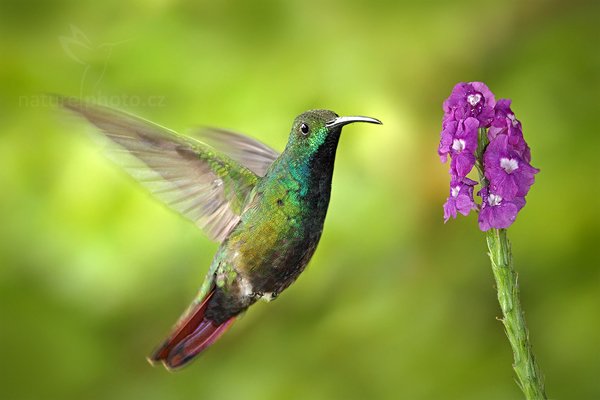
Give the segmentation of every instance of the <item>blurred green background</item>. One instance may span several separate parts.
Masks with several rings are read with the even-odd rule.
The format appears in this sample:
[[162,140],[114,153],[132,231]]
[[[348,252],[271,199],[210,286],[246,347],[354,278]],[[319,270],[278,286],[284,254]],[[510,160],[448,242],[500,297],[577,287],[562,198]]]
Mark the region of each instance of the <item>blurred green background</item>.
[[[500,323],[495,318],[500,314],[483,236],[473,215],[443,225],[441,208],[448,191],[447,166],[440,164],[436,152],[444,101],[457,81],[485,81],[497,97],[510,97],[533,152],[533,164],[541,169],[524,210],[509,232],[534,349],[544,374],[551,399],[600,399],[600,261],[597,248],[600,237],[599,177],[600,3],[577,1],[316,1],[188,2],[164,0],[103,2],[4,0],[0,3],[0,183],[0,398],[9,399],[520,399],[511,367],[512,355]],[[364,114],[382,119],[384,127],[357,125],[346,128],[339,148],[330,208],[321,245],[305,274],[273,304],[258,304],[192,366],[175,374],[148,365],[145,359],[193,297],[217,248],[189,223],[154,200],[101,154],[81,123],[65,120],[42,94],[51,92],[98,99],[180,131],[203,123],[248,133],[282,150],[293,118],[308,108],[330,108],[341,114]]]

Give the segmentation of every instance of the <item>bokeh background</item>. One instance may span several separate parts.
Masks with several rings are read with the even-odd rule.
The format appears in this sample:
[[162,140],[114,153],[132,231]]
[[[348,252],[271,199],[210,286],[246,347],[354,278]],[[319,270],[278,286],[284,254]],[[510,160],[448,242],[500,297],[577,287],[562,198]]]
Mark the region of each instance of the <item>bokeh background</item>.
[[[598,247],[600,232],[599,173],[600,9],[598,1],[314,1],[190,2],[163,0],[102,2],[3,0],[0,5],[0,312],[0,397],[4,399],[516,399],[521,398],[511,367],[512,355],[503,331],[484,240],[473,215],[443,225],[441,206],[448,192],[447,166],[441,165],[436,154],[443,102],[456,82],[484,80],[498,97],[510,97],[533,151],[533,164],[542,170],[523,210],[510,232],[533,347],[546,378],[548,395],[556,399],[600,399],[600,281]],[[200,124],[227,127],[250,134],[282,150],[294,116],[309,108],[330,108],[341,114],[361,114],[381,118],[385,126],[356,125],[346,128],[339,149],[330,208],[321,245],[304,276],[274,303],[257,305],[192,366],[173,374],[144,361],[194,295],[217,247],[192,225],[147,195],[135,182],[104,158],[82,124],[63,118],[44,94],[50,92],[87,97],[114,105],[180,131]]]

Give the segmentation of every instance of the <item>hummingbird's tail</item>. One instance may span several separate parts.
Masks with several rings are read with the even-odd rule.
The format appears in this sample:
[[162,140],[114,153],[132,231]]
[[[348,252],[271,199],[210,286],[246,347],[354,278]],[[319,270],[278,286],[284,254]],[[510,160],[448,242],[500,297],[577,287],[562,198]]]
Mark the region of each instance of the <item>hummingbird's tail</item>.
[[167,369],[175,369],[183,366],[189,362],[197,355],[212,344],[222,335],[223,335],[234,321],[235,316],[220,324],[217,324],[204,316],[209,302],[214,292],[213,288],[201,302],[191,306],[175,326],[168,338],[163,343],[148,359],[151,364],[160,361],[164,364]]

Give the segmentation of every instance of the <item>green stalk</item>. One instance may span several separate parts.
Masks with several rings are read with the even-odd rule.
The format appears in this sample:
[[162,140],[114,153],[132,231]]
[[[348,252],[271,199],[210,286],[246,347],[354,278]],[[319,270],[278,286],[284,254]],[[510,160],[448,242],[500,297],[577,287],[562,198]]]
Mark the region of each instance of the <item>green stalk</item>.
[[529,335],[519,297],[518,276],[513,267],[510,244],[505,229],[491,229],[485,233],[498,294],[498,298],[503,316],[501,320],[512,348],[514,359],[513,367],[516,373],[519,385],[528,400],[546,399],[543,378],[535,359],[529,339]]
[[[527,400],[547,399],[544,386],[543,377],[536,362],[529,339],[529,335],[519,297],[518,276],[513,267],[511,248],[507,235],[506,229],[491,229],[486,232],[486,239],[496,285],[498,298],[503,316],[501,320],[512,348],[514,360],[513,367],[517,376],[517,381]],[[488,182],[484,175],[483,164],[483,155],[487,142],[487,136],[486,129],[480,129],[478,143],[476,167],[478,171],[482,187],[488,186]]]

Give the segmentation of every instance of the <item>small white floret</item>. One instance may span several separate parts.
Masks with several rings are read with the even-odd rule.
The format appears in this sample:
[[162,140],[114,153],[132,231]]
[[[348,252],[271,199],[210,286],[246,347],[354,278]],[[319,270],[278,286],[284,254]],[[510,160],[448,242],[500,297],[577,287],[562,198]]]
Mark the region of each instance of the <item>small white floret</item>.
[[459,153],[463,151],[466,145],[465,141],[462,139],[454,139],[452,145],[452,149]]
[[500,204],[502,200],[502,197],[498,195],[494,194],[490,194],[488,198],[488,202],[490,206],[496,206]]
[[518,169],[519,167],[518,161],[516,159],[502,158],[500,160],[500,165],[505,171],[505,172],[509,174]]
[[471,106],[475,106],[476,105],[480,102],[482,96],[478,93],[476,94],[472,94],[467,97],[467,100]]
[[460,186],[456,186],[451,188],[451,196],[455,198],[459,195],[460,190]]

